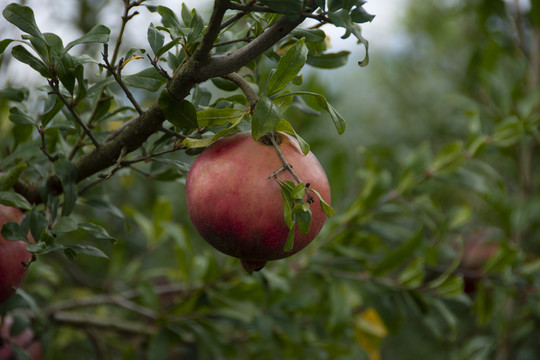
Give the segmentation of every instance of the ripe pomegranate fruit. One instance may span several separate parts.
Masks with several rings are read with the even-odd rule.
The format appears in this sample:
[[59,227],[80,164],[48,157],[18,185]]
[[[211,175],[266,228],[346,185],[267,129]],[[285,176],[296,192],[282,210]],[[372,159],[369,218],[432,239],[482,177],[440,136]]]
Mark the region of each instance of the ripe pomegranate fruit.
[[[279,184],[271,175],[284,166],[273,145],[254,140],[249,132],[243,132],[232,136],[219,139],[202,152],[191,167],[186,180],[186,194],[188,213],[197,230],[206,241],[218,250],[228,255],[240,258],[244,267],[249,273],[262,269],[267,261],[280,259],[293,255],[308,245],[320,231],[326,219],[317,196],[313,196],[314,202],[310,204],[312,219],[307,234],[302,233],[296,226],[293,246],[291,251],[284,250],[289,231],[284,218],[284,202]],[[277,142],[282,153],[300,180],[319,192],[324,201],[330,205],[330,189],[326,174],[315,156],[310,151],[307,155],[303,154],[296,139],[284,133],[275,133]],[[275,176],[282,181],[294,179],[288,171],[281,171]]]
[[17,359],[11,347],[11,344],[15,344],[25,349],[32,359],[37,360],[42,360],[42,351],[40,343],[35,339],[33,331],[31,329],[27,328],[15,336],[10,336],[11,327],[13,323],[13,317],[7,316],[2,319],[0,317],[0,359],[5,360]]
[[[0,303],[2,303],[14,294],[15,290],[20,284],[26,272],[26,267],[23,263],[27,263],[32,259],[32,254],[26,250],[27,243],[24,241],[10,241],[4,238],[0,234]],[[6,222],[15,222],[20,223],[24,216],[21,210],[0,204],[0,230]]]

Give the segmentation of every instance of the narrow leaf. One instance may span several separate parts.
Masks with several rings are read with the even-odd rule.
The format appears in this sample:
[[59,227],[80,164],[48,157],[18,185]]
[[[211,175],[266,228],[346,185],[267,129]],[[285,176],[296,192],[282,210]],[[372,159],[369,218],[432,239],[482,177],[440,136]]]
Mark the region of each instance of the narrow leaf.
[[77,45],[85,43],[104,43],[108,42],[110,33],[110,29],[105,26],[100,24],[95,26],[83,36],[67,44],[63,51],[62,55],[68,52],[72,48]]
[[197,113],[197,121],[199,127],[204,127],[222,125],[231,122],[235,121],[239,118],[243,117],[245,113],[243,110],[231,108],[226,108],[224,109],[211,109],[199,111]]
[[333,216],[335,214],[335,210],[327,203],[326,203],[322,197],[319,192],[314,189],[310,188],[310,191],[316,194],[319,199],[321,207],[326,216],[329,217]]
[[163,46],[164,42],[164,36],[160,31],[156,29],[152,22],[148,29],[147,34],[147,38],[155,57],[158,57],[158,54]]
[[267,96],[261,95],[258,101],[253,114],[252,129],[252,135],[254,140],[258,140],[267,133],[273,130],[282,118],[282,114],[278,106],[271,101]]
[[22,45],[17,46],[13,47],[12,52],[13,57],[22,62],[28,65],[45,77],[50,78],[51,76],[48,66],[39,59],[33,55]]
[[25,210],[29,210],[33,208],[32,207],[26,198],[19,194],[11,191],[2,191],[0,194],[0,204]]
[[20,225],[14,222],[7,222],[2,225],[1,230],[1,236],[5,239],[13,241],[23,240],[24,241],[28,241],[26,234],[21,228]]
[[3,11],[3,16],[11,23],[17,27],[24,32],[37,37],[43,38],[43,36],[37,25],[35,21],[34,13],[30,7],[20,5],[15,3],[10,3]]
[[166,82],[166,79],[153,67],[142,70],[135,74],[122,77],[123,82],[130,86],[137,88],[141,88],[149,91],[154,92],[158,91],[161,86]]
[[285,252],[289,252],[293,249],[294,245],[294,240],[295,230],[295,226],[291,227],[283,250]]
[[378,264],[377,264],[373,270],[373,275],[379,276],[401,265],[402,263],[411,258],[411,257],[416,250],[422,243],[423,237],[423,233],[422,229],[421,229],[397,249],[391,253]]
[[303,38],[297,41],[281,58],[278,63],[276,70],[271,76],[269,80],[267,92],[268,96],[270,96],[278,92],[282,89],[291,81],[295,78],[306,62],[308,51],[305,45],[305,39]]
[[168,121],[172,123],[177,129],[193,129],[198,127],[196,110],[192,103],[186,100],[178,101],[171,96],[165,88],[160,94],[159,99],[159,106]]
[[78,193],[77,186],[77,181],[78,171],[76,166],[68,160],[64,158],[59,158],[54,164],[54,168],[55,172],[61,181],[64,194],[64,204],[62,210],[62,216],[67,216],[71,213],[75,206],[77,198]]
[[92,223],[79,223],[79,227],[83,229],[88,232],[91,236],[97,239],[101,239],[115,241],[115,238],[108,234],[108,233],[105,228],[99,225]]
[[71,245],[66,247],[66,249],[68,249],[72,251],[77,254],[81,254],[108,259],[108,257],[104,252],[97,248],[93,246],[76,244],[77,245]]

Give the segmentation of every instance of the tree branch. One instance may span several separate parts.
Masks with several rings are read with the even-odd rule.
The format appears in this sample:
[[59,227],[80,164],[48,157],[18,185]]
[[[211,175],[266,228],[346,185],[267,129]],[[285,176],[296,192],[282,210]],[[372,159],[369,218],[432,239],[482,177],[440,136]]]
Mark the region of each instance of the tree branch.
[[305,17],[301,15],[298,19],[290,21],[287,16],[283,16],[258,37],[243,47],[230,54],[219,57],[213,58],[209,62],[204,68],[200,69],[200,77],[207,79],[225,75],[233,72],[260,56],[271,47],[294,29],[304,21]]
[[[215,58],[210,58],[210,52],[219,34],[221,23],[230,1],[216,0],[214,10],[205,34],[201,43],[193,55],[177,69],[167,85],[168,92],[177,100],[184,99],[196,84],[214,77],[223,76],[234,72],[260,56],[300,24],[306,17],[300,16],[294,21],[285,16],[279,19],[257,38],[243,47],[228,55]],[[77,159],[74,163],[78,171],[78,182],[87,178],[115,164],[124,148],[127,154],[139,148],[151,135],[160,130],[165,118],[159,107],[158,99],[137,117],[129,121],[112,133],[95,149]],[[29,184],[19,181],[14,189],[32,203],[42,203],[38,183]],[[53,175],[47,179],[50,193],[58,194],[62,192],[61,184],[57,176]]]
[[251,110],[253,110],[258,102],[258,98],[257,94],[251,86],[247,83],[245,79],[236,73],[230,73],[221,77],[236,83],[246,96],[246,97],[250,105]]

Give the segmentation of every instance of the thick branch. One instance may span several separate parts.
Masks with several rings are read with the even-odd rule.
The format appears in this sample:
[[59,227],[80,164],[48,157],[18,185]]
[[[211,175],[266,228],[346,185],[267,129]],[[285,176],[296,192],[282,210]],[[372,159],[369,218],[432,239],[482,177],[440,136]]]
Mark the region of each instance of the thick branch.
[[[221,21],[227,8],[228,1],[216,0],[215,7],[203,41],[191,58],[176,70],[167,87],[169,92],[175,99],[180,100],[185,98],[196,84],[214,77],[223,76],[234,72],[260,56],[295,28],[304,20],[304,16],[292,21],[284,16],[253,41],[240,49],[228,55],[217,58],[210,58],[209,54],[219,33]],[[147,110],[115,131],[97,148],[74,162],[78,170],[78,182],[91,176],[115,164],[124,148],[127,154],[139,148],[151,135],[160,130],[165,119],[156,100]],[[19,181],[14,189],[33,203],[42,203],[38,183],[27,184]],[[62,192],[60,180],[53,174],[47,181],[51,192],[57,194]]]
[[250,43],[230,54],[223,56],[211,59],[207,66],[200,70],[200,75],[207,79],[225,75],[233,72],[260,56],[272,46],[303,22],[304,16],[292,21],[285,16],[283,16],[268,29]]

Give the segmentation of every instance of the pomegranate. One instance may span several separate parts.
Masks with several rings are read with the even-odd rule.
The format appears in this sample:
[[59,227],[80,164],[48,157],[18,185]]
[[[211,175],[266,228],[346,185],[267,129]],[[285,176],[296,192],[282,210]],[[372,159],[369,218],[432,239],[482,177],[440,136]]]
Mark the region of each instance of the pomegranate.
[[[273,145],[254,140],[249,132],[243,132],[232,136],[219,139],[204,150],[191,167],[186,180],[186,197],[189,216],[201,236],[210,244],[222,253],[241,259],[245,269],[250,273],[262,269],[267,261],[289,257],[306,247],[320,231],[326,219],[317,196],[313,196],[313,201],[310,205],[312,216],[308,232],[303,234],[296,225],[294,236],[294,243],[290,252],[284,249],[289,232],[284,216],[284,202],[277,179],[294,181],[292,175],[286,170],[276,172],[284,166]],[[329,205],[331,195],[327,177],[317,158],[310,151],[307,155],[303,154],[296,139],[288,134],[276,133],[276,140],[284,157],[300,180],[319,193],[324,201]]]
[[17,359],[10,345],[15,344],[23,348],[30,356],[33,360],[42,360],[42,351],[40,343],[35,339],[33,331],[29,328],[27,328],[15,336],[10,336],[11,327],[13,323],[13,317],[7,316],[2,319],[0,317],[0,359],[4,360]]
[[[31,253],[26,250],[27,243],[24,241],[10,241],[0,236],[0,303],[2,303],[14,294],[15,290],[20,284],[26,272],[26,268],[25,263],[28,263],[32,257]],[[15,222],[20,223],[25,215],[17,208],[5,206],[0,204],[0,230],[6,222]]]

